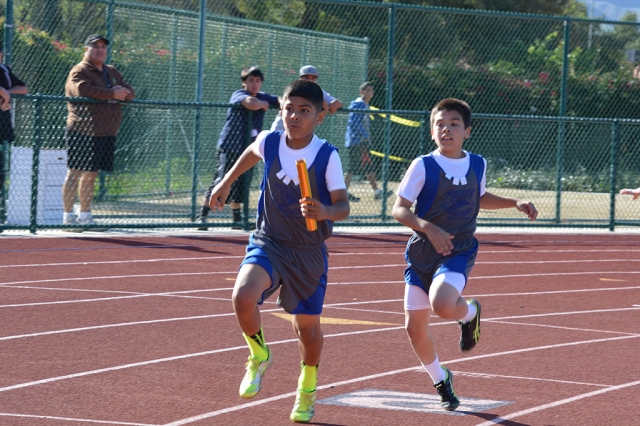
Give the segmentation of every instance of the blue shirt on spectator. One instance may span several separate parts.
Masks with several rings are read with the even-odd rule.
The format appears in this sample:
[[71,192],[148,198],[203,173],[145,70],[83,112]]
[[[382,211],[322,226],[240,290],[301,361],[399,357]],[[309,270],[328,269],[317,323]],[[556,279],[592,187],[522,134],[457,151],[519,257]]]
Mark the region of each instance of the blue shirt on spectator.
[[[250,111],[243,107],[241,108],[228,108],[226,119],[218,141],[218,147],[229,152],[237,152],[238,154],[246,148],[247,116]],[[262,129],[265,112],[262,108],[253,112],[253,121],[251,131],[252,138],[255,138]],[[229,104],[240,104],[243,100],[252,95],[243,88],[234,92],[231,96]],[[254,97],[262,101],[266,101],[271,105],[279,105],[278,97],[262,92],[258,92]]]
[[[354,113],[350,113],[348,120],[347,129],[345,137],[345,145],[346,147],[358,145],[364,141],[370,140],[370,119],[369,114]],[[360,109],[369,110],[369,105],[360,97],[349,104],[349,109]]]

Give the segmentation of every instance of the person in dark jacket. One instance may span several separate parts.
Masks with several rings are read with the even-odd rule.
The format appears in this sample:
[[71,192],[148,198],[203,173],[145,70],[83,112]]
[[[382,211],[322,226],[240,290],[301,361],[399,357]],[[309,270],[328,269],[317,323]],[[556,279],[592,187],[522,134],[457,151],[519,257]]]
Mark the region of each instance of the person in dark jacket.
[[16,94],[28,94],[28,88],[24,82],[13,74],[12,69],[2,63],[4,55],[0,46],[0,223],[4,221],[5,213],[5,158],[4,154],[9,144],[15,139],[14,128],[12,113],[12,102],[11,95]]

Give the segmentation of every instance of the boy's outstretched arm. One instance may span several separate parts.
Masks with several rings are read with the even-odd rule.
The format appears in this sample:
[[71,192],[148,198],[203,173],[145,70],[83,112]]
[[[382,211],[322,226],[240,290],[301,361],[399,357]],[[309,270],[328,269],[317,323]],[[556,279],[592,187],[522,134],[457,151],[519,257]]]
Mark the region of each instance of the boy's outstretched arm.
[[259,144],[255,142],[248,146],[234,165],[225,175],[221,181],[215,186],[211,193],[209,201],[209,207],[213,210],[223,210],[226,200],[229,196],[231,184],[240,176],[258,163],[261,159],[259,152]]
[[634,201],[635,200],[639,197],[640,197],[640,186],[639,188],[633,189],[624,189],[620,190],[620,194],[627,195],[632,195]]
[[307,218],[319,220],[326,220],[337,221],[345,219],[350,215],[350,206],[348,200],[348,195],[346,189],[332,191],[330,192],[332,203],[331,205],[324,205],[318,200],[314,198],[305,198],[300,200],[302,215]]
[[533,221],[537,218],[538,212],[533,203],[529,201],[514,199],[514,198],[498,196],[487,191],[480,199],[480,208],[492,210],[495,209],[516,208],[527,215],[529,219]]
[[436,251],[440,254],[445,256],[451,253],[453,246],[452,239],[455,237],[439,227],[415,215],[411,210],[412,202],[400,196],[397,196],[392,212],[393,217],[402,224],[416,231],[424,233],[427,237]]

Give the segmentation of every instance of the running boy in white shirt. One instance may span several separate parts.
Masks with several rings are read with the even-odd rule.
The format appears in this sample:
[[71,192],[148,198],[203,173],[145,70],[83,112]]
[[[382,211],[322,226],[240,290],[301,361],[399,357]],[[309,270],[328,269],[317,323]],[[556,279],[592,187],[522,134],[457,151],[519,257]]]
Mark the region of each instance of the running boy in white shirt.
[[[480,304],[474,299],[464,300],[461,296],[476,258],[478,242],[474,235],[479,209],[517,208],[532,220],[536,219],[538,212],[531,202],[495,195],[485,191],[486,159],[462,149],[464,140],[470,137],[471,109],[467,103],[458,99],[448,98],[439,102],[431,111],[431,135],[437,146],[436,150],[413,161],[399,186],[393,212],[394,219],[415,231],[408,243],[405,256],[408,265],[405,271],[405,326],[412,348],[434,382],[434,386],[441,397],[441,406],[448,411],[454,410],[461,404],[453,389],[453,376],[447,368],[440,365],[429,327],[431,312],[444,319],[458,321],[461,329],[460,347],[461,351],[469,351],[476,345],[480,336]],[[415,201],[416,205],[412,213],[411,208]]]

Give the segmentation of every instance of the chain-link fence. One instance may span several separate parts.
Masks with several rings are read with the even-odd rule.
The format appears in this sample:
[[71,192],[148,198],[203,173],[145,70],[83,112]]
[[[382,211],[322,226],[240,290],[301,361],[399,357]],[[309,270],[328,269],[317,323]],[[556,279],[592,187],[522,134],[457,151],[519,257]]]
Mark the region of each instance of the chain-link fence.
[[[371,157],[382,196],[377,197],[365,177],[356,171],[349,191],[361,201],[353,202],[351,218],[336,225],[395,225],[390,215],[393,198],[386,193],[396,188],[411,159],[434,148],[428,128],[428,109],[445,96],[468,100],[474,111],[473,132],[466,148],[488,158],[487,188],[500,194],[529,198],[537,203],[541,213],[538,222],[530,225],[518,213],[503,210],[480,213],[479,224],[543,226],[612,226],[640,224],[639,208],[615,194],[619,188],[640,186],[640,120],[640,24],[634,23],[339,0],[297,0],[277,2],[219,0],[207,3],[203,14],[197,2],[174,0],[148,2],[7,0],[5,10],[5,60],[28,85],[33,96],[15,99],[16,140],[11,149],[5,143],[8,205],[21,206],[19,223],[3,211],[9,228],[59,227],[60,219],[60,182],[44,169],[65,168],[65,100],[61,96],[69,69],[82,59],[84,38],[90,33],[101,33],[111,40],[108,62],[114,63],[136,90],[138,100],[124,106],[124,118],[117,140],[114,172],[103,176],[96,186],[92,210],[104,225],[122,227],[192,227],[216,168],[216,143],[225,118],[230,94],[240,88],[239,74],[244,66],[257,65],[265,74],[263,91],[278,95],[302,65],[311,64],[319,68],[319,83],[346,106],[316,129],[319,136],[338,146],[346,165],[345,133],[351,101],[359,97],[358,88],[363,81],[372,81],[375,93],[370,105],[381,110],[371,112]],[[254,216],[261,174],[256,171],[248,198],[249,216]],[[229,212],[213,214],[210,226],[229,226]],[[264,119],[266,129],[277,111],[269,109]],[[53,189],[41,186],[50,181]]]
[[[516,211],[481,211],[479,225],[609,227],[640,224],[640,211],[629,198],[616,195],[616,188],[636,186],[640,167],[640,120],[588,119],[474,114],[472,136],[465,147],[472,152],[481,152],[488,159],[487,187],[497,194],[534,200],[540,212],[539,220],[531,225]],[[231,105],[210,103],[180,103],[164,101],[134,101],[123,105],[125,121],[117,139],[113,172],[96,185],[91,209],[99,224],[87,228],[151,228],[164,227],[187,228],[198,226],[196,220],[204,201],[203,194],[217,166],[209,154],[215,150],[215,139],[196,139],[197,120],[207,123],[204,127],[218,128],[222,126],[222,111]],[[10,148],[6,208],[4,229],[32,229],[62,228],[62,185],[67,169],[68,151],[63,148],[67,97],[28,95],[15,100],[19,137]],[[412,159],[431,148],[427,113],[415,111],[370,111],[372,135],[390,133],[388,138],[374,138],[370,153],[381,190],[395,190]],[[349,191],[360,200],[351,204],[351,216],[339,226],[397,226],[390,214],[395,196],[376,196],[368,181],[356,172]],[[261,172],[259,165],[247,196],[245,219],[255,216]],[[210,213],[208,227],[228,227],[231,222],[230,211]],[[345,109],[329,119],[346,125],[348,113]],[[339,146],[344,164],[348,163],[344,143]],[[323,124],[317,128],[320,135],[325,129]]]

